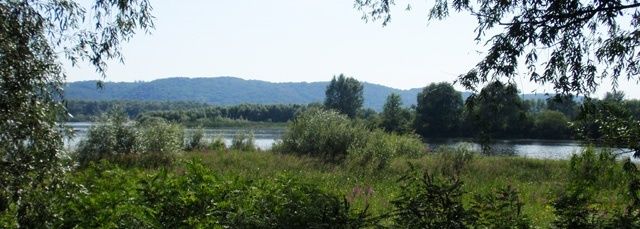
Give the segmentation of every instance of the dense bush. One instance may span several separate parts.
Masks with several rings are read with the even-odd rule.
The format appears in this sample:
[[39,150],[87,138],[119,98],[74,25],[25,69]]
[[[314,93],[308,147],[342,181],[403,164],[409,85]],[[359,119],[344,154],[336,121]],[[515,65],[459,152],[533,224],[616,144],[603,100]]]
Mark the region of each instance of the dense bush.
[[347,158],[349,163],[353,163],[362,167],[368,167],[374,171],[386,168],[392,159],[399,156],[416,157],[423,155],[426,151],[426,147],[419,137],[412,135],[401,135],[390,133],[386,133],[381,130],[374,130],[366,134],[365,138],[361,144],[352,144],[347,153],[348,154]]
[[274,151],[288,153],[312,155],[333,162],[341,161],[345,159],[351,163],[377,170],[387,167],[391,159],[398,156],[409,156],[413,157],[421,155],[426,151],[426,147],[416,135],[402,135],[391,133],[386,133],[379,129],[369,130],[362,122],[350,120],[347,116],[331,111],[314,108],[300,114],[287,128],[280,142],[274,146]]
[[82,166],[86,165],[92,161],[97,161],[103,159],[110,159],[118,157],[124,157],[136,154],[139,150],[138,134],[135,127],[129,123],[124,113],[117,110],[113,110],[107,115],[102,117],[101,121],[92,126],[88,131],[86,139],[80,142],[76,151],[78,163]]
[[139,139],[142,156],[142,162],[148,165],[153,166],[163,165],[171,163],[176,154],[180,152],[182,148],[184,129],[179,125],[157,120],[159,121],[147,122],[138,125]]
[[115,110],[103,118],[103,120],[90,128],[85,139],[80,142],[76,151],[76,156],[77,160],[81,166],[85,166],[91,162],[105,159],[131,165],[145,165],[152,166],[165,165],[170,163],[175,155],[181,150],[183,141],[183,128],[178,125],[168,123],[164,120],[152,119],[136,125],[134,122],[129,122],[123,112]]
[[335,111],[329,111],[316,108],[313,108],[299,114],[287,127],[281,141],[274,148],[274,150],[286,153],[303,154],[320,157],[330,161],[338,161],[345,158],[348,150],[352,145],[360,143],[365,140],[367,130],[359,124],[354,123],[345,115],[340,114]]

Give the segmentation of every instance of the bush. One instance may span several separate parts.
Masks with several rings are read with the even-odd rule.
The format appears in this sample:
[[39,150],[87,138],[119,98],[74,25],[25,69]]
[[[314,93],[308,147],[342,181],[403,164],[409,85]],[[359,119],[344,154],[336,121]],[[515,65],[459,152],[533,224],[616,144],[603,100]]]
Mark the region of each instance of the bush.
[[400,195],[392,201],[395,208],[393,214],[394,227],[401,228],[531,228],[531,223],[526,215],[522,214],[523,203],[519,199],[517,191],[509,187],[503,188],[494,193],[482,195],[475,195],[470,207],[466,208],[463,204],[463,197],[466,193],[462,189],[463,183],[456,177],[449,177],[432,175],[427,172],[420,176],[412,168],[407,175],[401,178]]
[[148,166],[153,166],[166,165],[171,163],[176,155],[181,151],[183,140],[184,130],[180,125],[168,123],[165,121],[154,121],[144,123],[139,126],[140,138],[140,147],[142,150],[142,162]]
[[134,155],[138,150],[139,145],[137,132],[134,126],[129,123],[124,113],[118,110],[113,110],[105,116],[101,118],[101,121],[92,126],[87,133],[87,137],[79,143],[76,153],[77,160],[82,167],[93,161],[97,161],[103,159],[110,159],[121,158]]
[[387,168],[392,158],[400,156],[416,157],[422,155],[426,152],[426,147],[422,141],[417,136],[411,135],[401,135],[390,133],[386,133],[381,130],[374,130],[367,134],[366,139],[361,144],[352,144],[348,150],[348,159],[350,163],[355,164],[361,167],[369,167],[370,170],[376,171]]
[[374,225],[377,221],[366,212],[354,209],[345,201],[337,195],[323,190],[314,185],[302,182],[288,176],[278,176],[274,179],[247,180],[237,177],[219,177],[199,163],[191,161],[186,163],[185,170],[178,174],[164,170],[147,172],[134,169],[125,170],[106,164],[92,166],[74,175],[74,181],[80,185],[60,193],[61,204],[54,206],[59,216],[54,228],[134,227],[139,228],[332,228],[357,228]]
[[421,177],[412,171],[413,173],[403,178],[399,196],[392,202],[396,209],[393,219],[396,227],[401,228],[464,228],[472,222],[472,215],[464,207],[462,201],[463,192],[461,188],[462,184],[459,180],[449,179],[445,179],[439,176],[434,176],[426,173]]
[[310,155],[323,158],[329,161],[340,161],[345,158],[350,147],[358,142],[363,141],[366,137],[366,129],[358,124],[353,123],[347,116],[338,113],[334,111],[329,111],[316,108],[312,108],[299,114],[287,127],[282,139],[274,148],[275,151],[286,153],[301,154]]
[[90,128],[85,139],[80,142],[76,154],[79,164],[83,167],[94,161],[105,159],[124,165],[133,165],[156,166],[170,164],[176,154],[181,151],[183,140],[183,129],[179,125],[166,123],[166,121],[157,119],[149,120],[137,125],[132,122],[127,123],[127,120],[123,113],[116,110],[111,112],[100,122]]
[[208,146],[208,149],[212,151],[222,151],[227,149],[225,148],[227,148],[223,138],[221,136],[217,136],[212,138]]
[[456,148],[448,147],[439,147],[436,152],[437,154],[436,160],[438,161],[436,166],[442,175],[450,177],[458,177],[461,173],[474,158],[475,153],[464,146],[460,146]]
[[236,133],[232,140],[231,144],[230,149],[234,150],[243,151],[254,151],[258,149],[255,145],[255,141],[253,133],[249,132],[250,133],[244,132],[240,132]]
[[186,144],[185,148],[190,151],[197,150],[202,150],[206,148],[207,146],[203,140],[204,138],[204,130],[201,128],[197,128],[197,129],[190,133],[188,137],[186,139]]

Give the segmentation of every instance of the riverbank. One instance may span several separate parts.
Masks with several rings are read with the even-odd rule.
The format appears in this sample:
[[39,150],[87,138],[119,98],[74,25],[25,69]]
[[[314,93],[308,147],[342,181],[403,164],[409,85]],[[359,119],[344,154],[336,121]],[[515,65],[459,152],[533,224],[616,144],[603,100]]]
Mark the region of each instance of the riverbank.
[[[199,160],[208,168],[223,176],[236,176],[248,179],[266,180],[275,179],[282,175],[290,176],[339,195],[348,197],[356,195],[355,207],[363,208],[365,203],[369,204],[371,213],[375,215],[385,214],[393,208],[392,200],[398,197],[400,190],[398,180],[407,173],[412,164],[416,170],[439,173],[453,162],[451,158],[435,154],[430,154],[417,159],[399,158],[393,159],[389,168],[374,172],[364,172],[353,166],[326,163],[313,158],[279,154],[268,152],[197,152],[183,154],[182,160]],[[548,228],[555,219],[553,201],[566,189],[570,163],[566,160],[533,159],[518,157],[492,156],[479,156],[475,155],[460,169],[460,179],[463,183],[462,189],[467,193],[463,197],[464,204],[469,205],[475,195],[492,193],[503,187],[509,186],[517,190],[523,205],[522,211],[536,226]],[[599,193],[599,206],[613,209],[622,206],[625,199],[613,189]],[[373,194],[359,197],[355,193],[360,189],[371,189]]]

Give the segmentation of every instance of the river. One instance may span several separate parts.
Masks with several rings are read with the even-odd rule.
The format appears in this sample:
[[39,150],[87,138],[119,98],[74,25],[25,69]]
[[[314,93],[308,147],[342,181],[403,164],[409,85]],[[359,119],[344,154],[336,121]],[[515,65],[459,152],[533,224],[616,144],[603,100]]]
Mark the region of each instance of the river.
[[[515,139],[511,140],[497,140],[491,146],[492,150],[497,154],[504,155],[512,155],[530,158],[549,159],[568,159],[573,154],[581,152],[583,148],[582,143],[578,141],[566,140],[547,140],[525,139]],[[243,132],[252,132],[254,136],[256,146],[261,149],[266,150],[270,149],[273,143],[279,139],[284,132],[284,128],[255,128],[251,129],[243,128],[213,128],[204,130],[206,139],[217,137],[222,137],[228,146],[236,134]],[[441,146],[460,147],[468,147],[479,152],[480,146],[470,141],[470,139],[426,139],[425,142],[431,150]],[[65,139],[65,147],[68,149],[73,149],[81,139],[85,138],[87,130],[91,127],[92,123],[84,122],[79,122],[75,123],[68,123],[66,124],[74,130],[75,134],[71,139]],[[187,133],[194,131],[194,129],[185,129]],[[623,154],[623,157],[631,155],[629,154]]]

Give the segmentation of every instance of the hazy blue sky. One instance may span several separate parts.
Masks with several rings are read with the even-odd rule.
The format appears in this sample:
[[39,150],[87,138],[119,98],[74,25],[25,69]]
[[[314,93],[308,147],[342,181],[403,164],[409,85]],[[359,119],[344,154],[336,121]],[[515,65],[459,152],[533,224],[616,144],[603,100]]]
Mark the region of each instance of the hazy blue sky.
[[[109,65],[107,81],[149,81],[154,79],[179,76],[190,77],[228,76],[277,82],[327,81],[334,75],[342,73],[360,80],[403,89],[423,87],[432,82],[453,81],[456,76],[469,70],[481,57],[486,47],[475,42],[475,21],[473,17],[460,15],[452,17],[444,21],[427,23],[427,4],[422,1],[412,1],[412,11],[403,11],[405,5],[398,5],[391,23],[385,28],[378,22],[364,22],[359,11],[353,8],[353,0],[285,0],[275,1],[253,0],[190,0],[186,1],[153,1],[156,28],[150,35],[140,34],[123,47],[125,65],[115,62]],[[90,67],[68,68],[69,81],[100,79]],[[525,93],[553,92],[530,82],[523,77],[516,82]],[[639,86],[635,83],[622,82],[622,88],[629,97],[640,98]],[[602,90],[598,94],[610,89],[610,84],[604,81]]]

